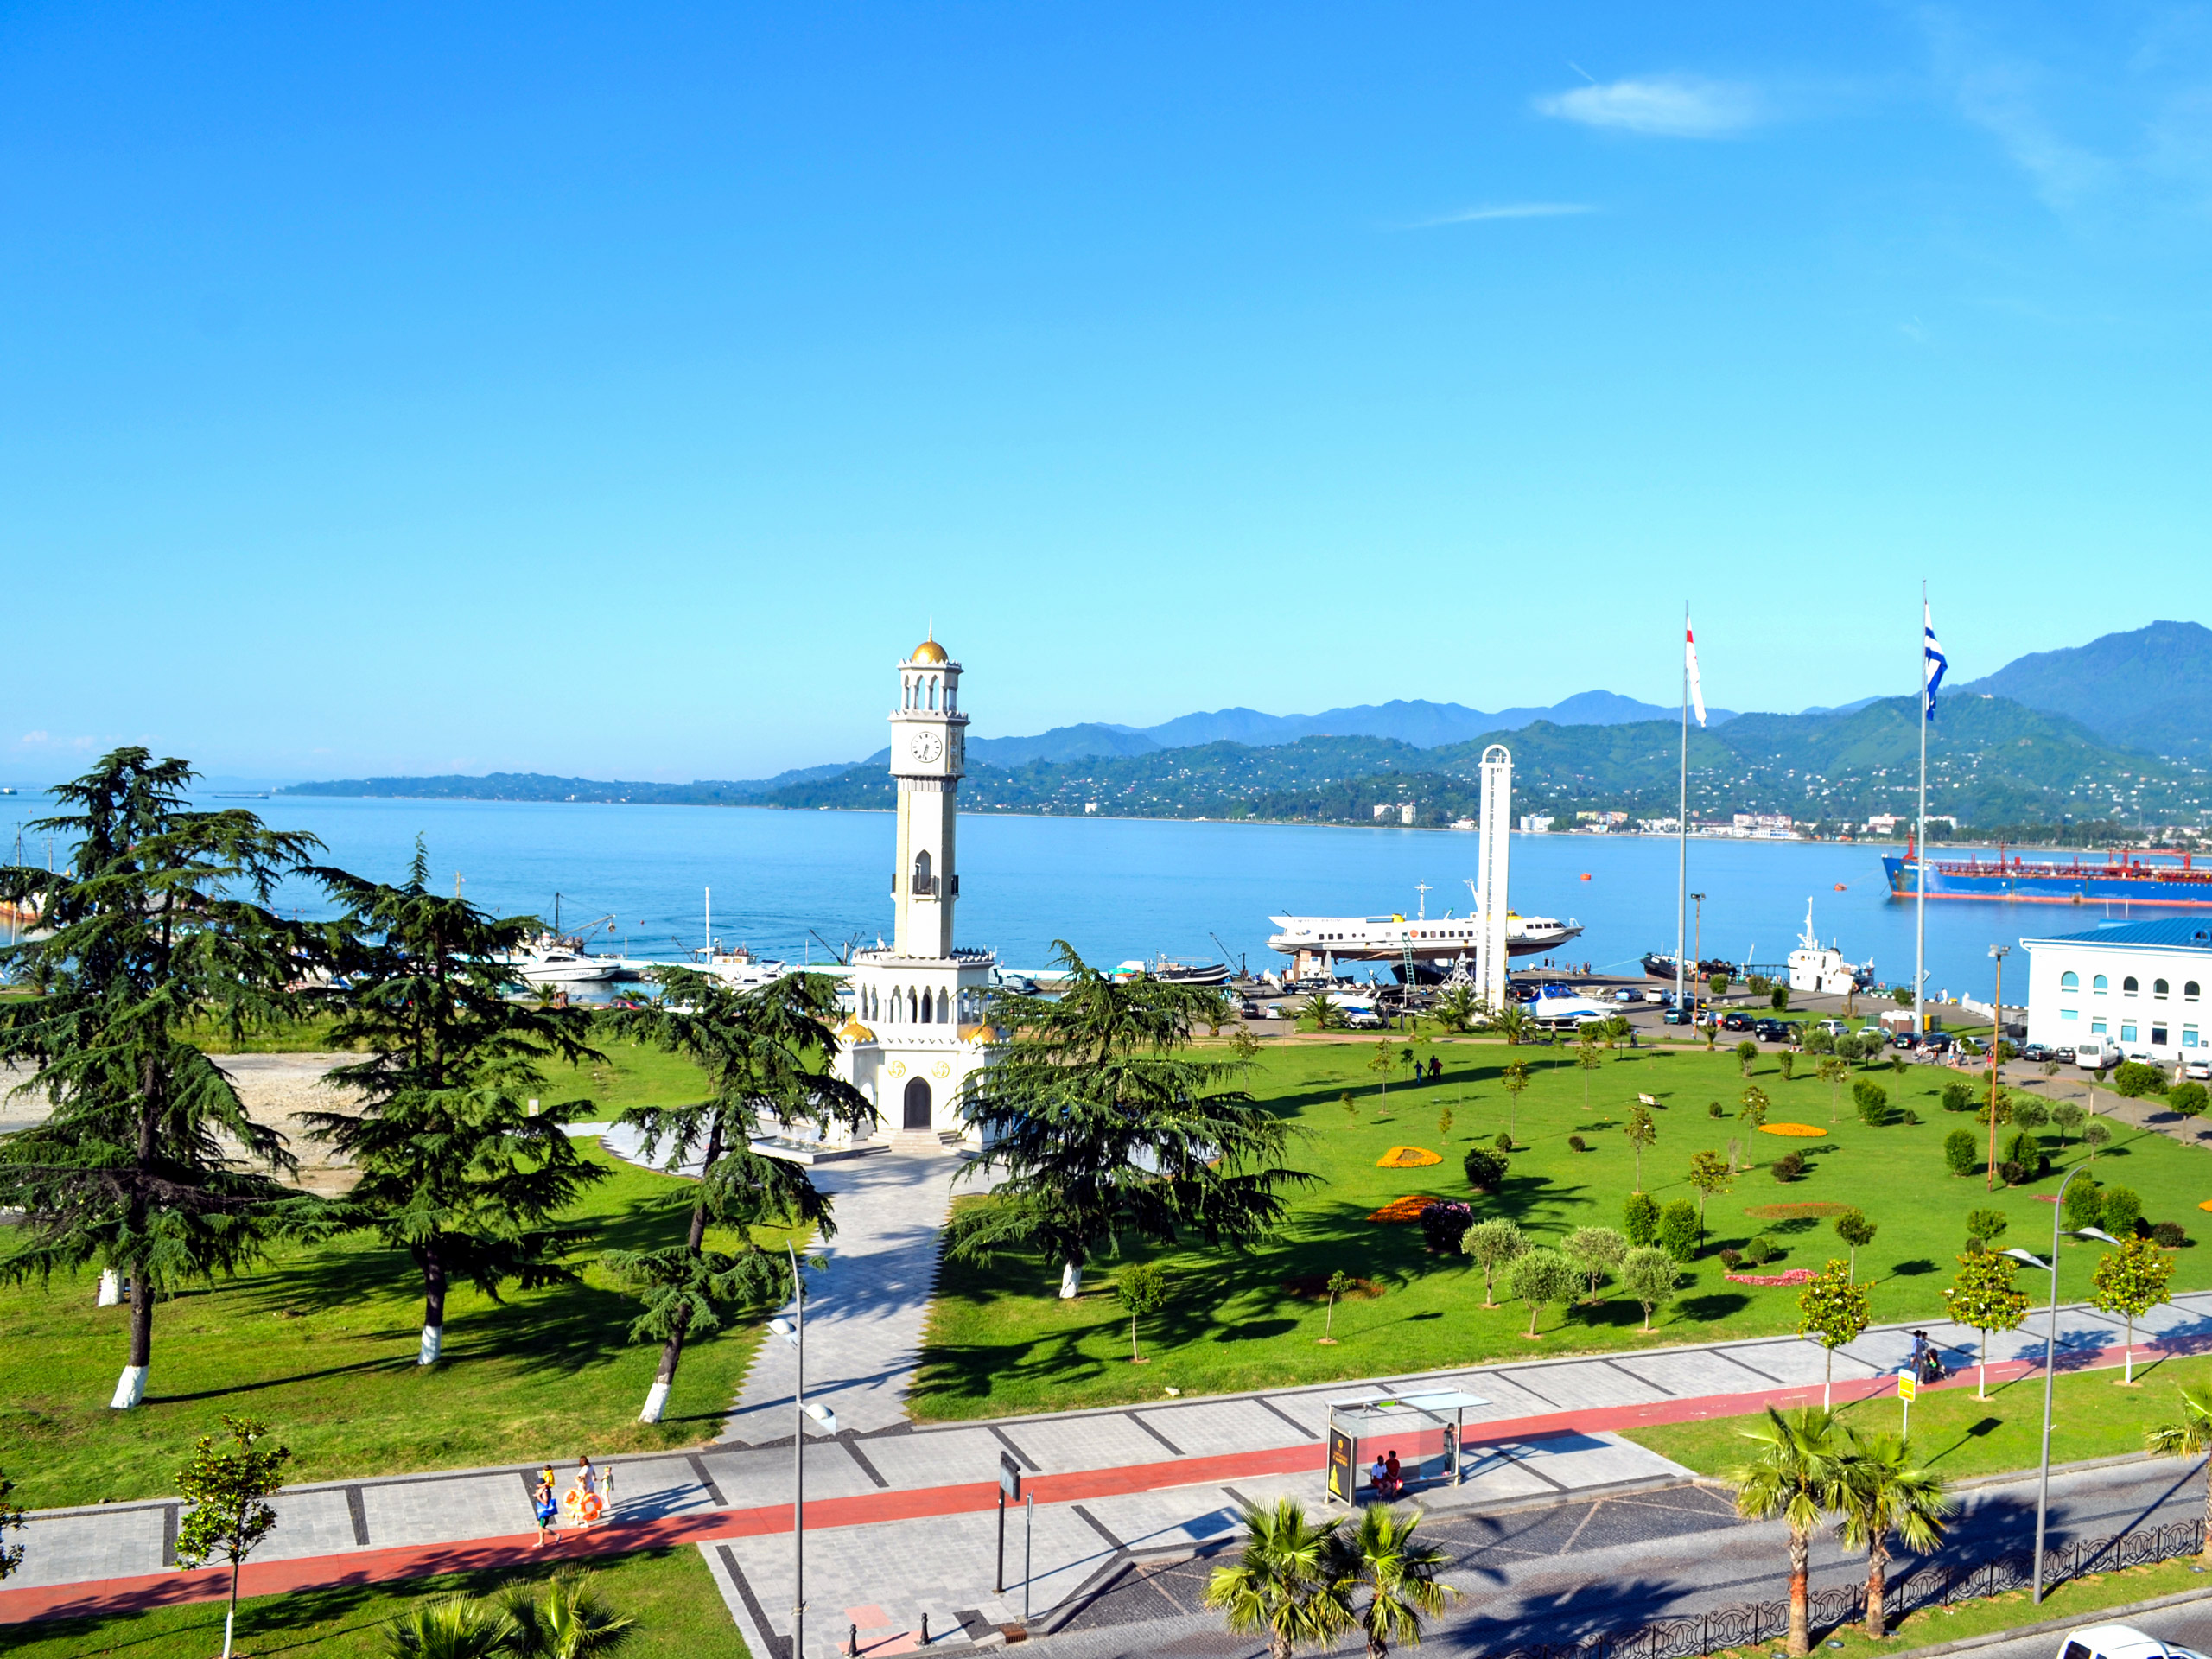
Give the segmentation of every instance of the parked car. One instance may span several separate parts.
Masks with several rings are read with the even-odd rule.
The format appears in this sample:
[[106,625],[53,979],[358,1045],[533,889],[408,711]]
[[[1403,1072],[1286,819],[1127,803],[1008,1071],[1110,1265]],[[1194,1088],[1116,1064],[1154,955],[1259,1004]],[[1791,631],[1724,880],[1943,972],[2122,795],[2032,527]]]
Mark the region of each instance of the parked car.
[[2196,1081],[2212,1081],[2212,1059],[2198,1058],[2189,1058],[2183,1064],[2185,1079]]
[[2042,1064],[2057,1058],[2047,1046],[2037,1043],[2027,1043],[2022,1046],[2019,1052],[2019,1058],[2024,1062],[2032,1064]]
[[1688,1026],[1693,1024],[1695,1017],[1690,1009],[1669,1007],[1662,1014],[1662,1024]]
[[1721,1028],[1732,1032],[1748,1032],[1753,1029],[1754,1020],[1751,1015],[1739,1012],[1732,1012],[1722,1017]]
[[1891,1046],[1900,1051],[1912,1051],[1920,1046],[1921,1039],[1913,1033],[1908,1030],[1898,1030],[1891,1039]]
[[1941,1032],[1931,1032],[1922,1039],[1919,1046],[1924,1051],[1938,1054],[1945,1054],[1952,1052],[1955,1040],[1948,1033]]
[[2102,1624],[2080,1628],[2066,1635],[2058,1648],[2058,1659],[2206,1659],[2204,1656],[2194,1649],[2152,1637],[2129,1625]]
[[1834,1036],[1841,1036],[1847,1033],[1849,1028],[1842,1020],[1834,1018],[1827,1018],[1817,1022],[1817,1029]]
[[1791,1040],[1792,1028],[1789,1022],[1770,1019],[1757,1020],[1753,1025],[1753,1033],[1759,1040],[1771,1042],[1786,1042]]

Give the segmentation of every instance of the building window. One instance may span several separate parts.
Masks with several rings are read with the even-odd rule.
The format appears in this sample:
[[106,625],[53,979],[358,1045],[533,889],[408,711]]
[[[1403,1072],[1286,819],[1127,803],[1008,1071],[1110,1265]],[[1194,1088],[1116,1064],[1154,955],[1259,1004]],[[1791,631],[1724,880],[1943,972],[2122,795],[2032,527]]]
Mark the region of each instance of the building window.
[[2068,1008],[2059,1011],[2059,1019],[2063,1021],[2075,1021],[2078,1018],[2078,1013],[2075,1009]]
[[2124,1043],[2133,1043],[2138,1040],[2138,1028],[2133,1021],[2124,1021],[2120,1027],[2120,1040]]
[[2122,994],[2126,996],[2135,996],[2140,988],[2138,981],[2133,975],[2124,978],[2122,983]]
[[2108,990],[2108,982],[2106,976],[2097,975],[2093,977],[2092,985],[2093,994],[2102,995]]
[[2107,1022],[2102,1016],[2094,1017],[2091,1023],[2091,1032],[2093,1035],[2101,1036],[2107,1034]]
[[2152,1026],[2150,1041],[2152,1047],[2163,1047],[2168,1045],[2168,1027],[2155,1024]]
[[2154,981],[2152,989],[2153,998],[2158,1000],[2164,1000],[2168,997],[2170,990],[2169,982],[2162,978]]
[[2199,1046],[2199,1028],[2192,1024],[2183,1027],[2181,1046],[2185,1049],[2193,1049]]
[[2185,982],[2183,989],[2184,1001],[2193,1002],[2198,1001],[2200,996],[2200,987],[2198,982],[2192,981]]
[[2062,989],[2071,991],[2079,989],[2079,975],[2070,969],[2061,974],[2060,985]]

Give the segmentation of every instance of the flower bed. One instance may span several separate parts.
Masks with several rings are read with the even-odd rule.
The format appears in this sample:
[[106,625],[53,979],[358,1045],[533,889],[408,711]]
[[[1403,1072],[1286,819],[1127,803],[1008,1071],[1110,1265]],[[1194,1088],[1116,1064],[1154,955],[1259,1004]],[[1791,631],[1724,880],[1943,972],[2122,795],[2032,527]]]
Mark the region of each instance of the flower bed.
[[1408,1168],[1435,1165],[1442,1161],[1441,1154],[1420,1147],[1399,1146],[1389,1148],[1377,1162],[1376,1167]]
[[1840,1214],[1853,1206],[1838,1201],[1794,1201],[1748,1206],[1743,1213],[1750,1218],[1759,1220],[1779,1220],[1805,1218],[1823,1218]]
[[1816,1275],[1812,1269],[1797,1268],[1777,1274],[1758,1274],[1724,1273],[1725,1281],[1749,1286],[1770,1287],[1799,1286],[1809,1281]]
[[1826,1138],[1829,1131],[1823,1128],[1791,1122],[1777,1122],[1759,1125],[1760,1132],[1789,1137],[1809,1138]]
[[1404,1224],[1416,1223],[1424,1208],[1443,1201],[1432,1196],[1415,1195],[1399,1198],[1369,1215],[1367,1218],[1371,1222]]

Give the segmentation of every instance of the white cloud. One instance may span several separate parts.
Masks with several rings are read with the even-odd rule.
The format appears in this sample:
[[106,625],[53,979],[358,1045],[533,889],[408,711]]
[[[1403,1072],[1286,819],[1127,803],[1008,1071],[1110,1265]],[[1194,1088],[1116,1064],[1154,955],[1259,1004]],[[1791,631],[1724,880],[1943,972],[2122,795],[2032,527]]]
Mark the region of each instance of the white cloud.
[[1483,206],[1459,210],[1412,222],[1404,228],[1423,228],[1493,220],[1544,218],[1585,214],[1596,210],[1589,204],[1532,202]]
[[41,729],[26,733],[20,741],[22,745],[41,745],[50,741],[50,734]]
[[1668,137],[1710,137],[1724,136],[1755,124],[1762,116],[1758,95],[1748,86],[1681,76],[1662,76],[1596,84],[1535,99],[1539,112],[1588,125]]
[[2037,67],[2014,60],[1986,63],[1960,75],[1956,91],[1961,113],[1996,137],[2014,163],[2031,176],[2042,197],[2052,207],[2065,207],[2088,195],[2107,181],[2112,168],[2105,159],[2061,135],[2045,111],[2042,95],[2045,76]]

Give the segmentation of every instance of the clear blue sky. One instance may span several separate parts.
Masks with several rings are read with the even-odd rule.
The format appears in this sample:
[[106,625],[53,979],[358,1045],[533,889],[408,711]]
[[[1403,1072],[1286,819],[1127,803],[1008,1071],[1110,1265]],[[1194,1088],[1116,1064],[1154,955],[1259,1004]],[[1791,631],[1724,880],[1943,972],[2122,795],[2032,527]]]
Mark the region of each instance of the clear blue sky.
[[16,4],[0,22],[0,534],[10,616],[0,774],[53,778],[111,741],[143,741],[233,774],[517,768],[625,777],[749,777],[876,747],[897,658],[931,620],[967,666],[979,733],[1418,696],[1497,709],[1599,686],[1671,702],[1681,601],[1694,600],[1711,702],[1742,709],[1827,703],[1909,685],[1923,574],[1958,677],[2162,616],[2201,617],[2212,436],[2212,16],[2150,6],[1314,6],[1264,5],[329,8]]

